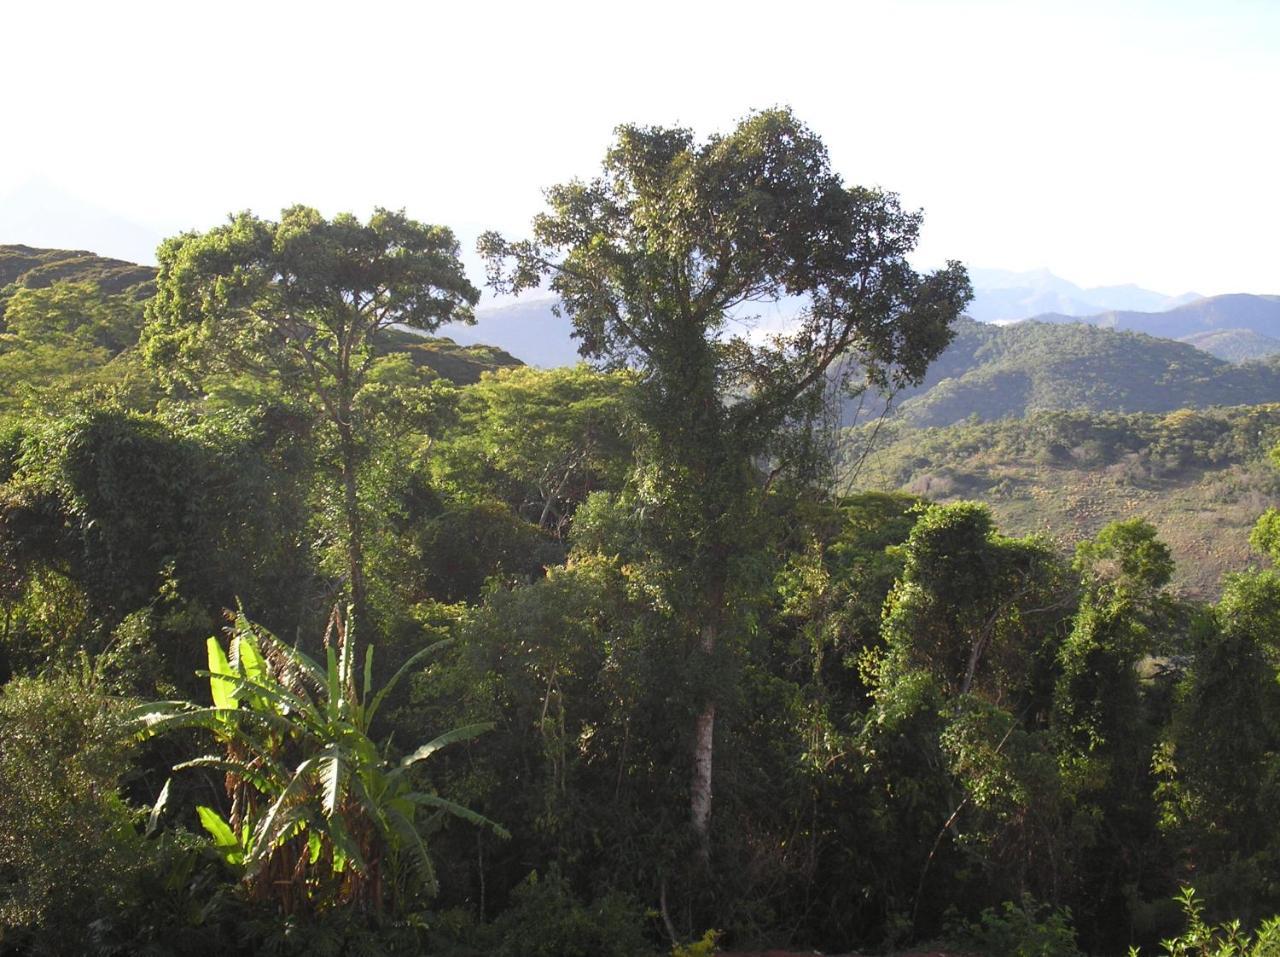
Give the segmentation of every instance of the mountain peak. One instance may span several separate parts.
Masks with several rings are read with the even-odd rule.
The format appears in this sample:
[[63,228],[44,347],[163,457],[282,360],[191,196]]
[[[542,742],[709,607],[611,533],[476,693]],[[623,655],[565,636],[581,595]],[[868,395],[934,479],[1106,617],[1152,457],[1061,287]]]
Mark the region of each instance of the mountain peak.
[[1185,297],[1172,297],[1131,284],[1085,288],[1056,275],[1046,268],[1020,272],[998,269],[970,268],[975,295],[967,313],[973,318],[989,322],[1008,322],[1048,313],[1070,316],[1085,316],[1109,310],[1165,310],[1184,301]]

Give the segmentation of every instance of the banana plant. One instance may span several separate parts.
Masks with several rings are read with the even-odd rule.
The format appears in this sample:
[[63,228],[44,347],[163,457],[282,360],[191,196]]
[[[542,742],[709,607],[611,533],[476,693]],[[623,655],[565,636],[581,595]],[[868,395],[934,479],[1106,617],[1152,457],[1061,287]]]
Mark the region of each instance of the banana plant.
[[444,733],[395,761],[370,738],[370,728],[382,704],[406,674],[448,644],[440,641],[414,654],[381,689],[373,690],[373,646],[359,659],[350,622],[335,609],[326,632],[324,665],[246,619],[242,611],[235,616],[227,649],[214,637],[207,641],[209,669],[197,673],[209,679],[211,706],[185,701],[159,701],[140,706],[131,717],[135,731],[144,738],[187,727],[211,731],[219,750],[181,763],[174,770],[202,768],[223,772],[230,810],[226,818],[210,807],[197,808],[198,817],[226,862],[241,869],[252,897],[275,901],[286,914],[340,903],[380,911],[401,882],[386,882],[387,868],[409,860],[421,886],[429,892],[436,890],[435,873],[422,831],[427,815],[450,815],[507,836],[504,828],[464,806],[417,786],[410,770],[447,745],[473,738],[491,727],[474,723]]

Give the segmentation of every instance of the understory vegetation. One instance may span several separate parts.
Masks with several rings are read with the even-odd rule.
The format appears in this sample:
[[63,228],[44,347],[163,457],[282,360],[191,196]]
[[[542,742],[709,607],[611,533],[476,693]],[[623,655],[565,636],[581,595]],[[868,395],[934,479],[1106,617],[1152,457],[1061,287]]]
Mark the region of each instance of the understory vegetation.
[[[919,275],[906,264],[920,221],[891,195],[841,184],[816,137],[785,111],[765,111],[702,143],[685,130],[621,127],[600,179],[554,188],[529,240],[481,240],[498,289],[552,286],[593,364],[540,372],[494,350],[416,336],[467,318],[476,299],[451,232],[382,210],[366,222],[295,206],[274,223],[250,215],[164,243],[157,275],[18,247],[0,310],[0,953],[545,955],[593,957],[758,949],[883,952],[941,939],[983,954],[1267,954],[1276,944],[1280,894],[1280,518],[1269,450],[1280,442],[1280,413],[1274,405],[1137,415],[1058,413],[925,432],[887,423],[859,481],[879,474],[884,490],[842,486],[853,460],[830,457],[831,388],[908,391],[946,347],[969,290],[960,266]],[[1180,588],[1176,552],[1137,506],[1081,529],[1071,544],[1004,525],[1002,508],[1031,486],[1007,461],[1056,475],[1085,470],[1144,488],[1211,474],[1251,515],[1236,537],[1253,556],[1202,592]],[[795,334],[763,344],[734,336],[727,318],[742,304],[788,294],[812,303]]]

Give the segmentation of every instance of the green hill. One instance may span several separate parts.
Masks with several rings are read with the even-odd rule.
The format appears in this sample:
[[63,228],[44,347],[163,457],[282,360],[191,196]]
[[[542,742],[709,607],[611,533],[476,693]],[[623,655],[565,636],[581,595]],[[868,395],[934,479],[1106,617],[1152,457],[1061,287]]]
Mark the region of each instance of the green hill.
[[40,249],[22,245],[0,245],[0,288],[12,285],[34,288],[45,288],[58,281],[93,282],[108,294],[128,294],[140,299],[147,298],[152,294],[155,268],[104,257],[82,250]]
[[904,490],[943,502],[970,499],[988,502],[996,514],[999,527],[1011,534],[1045,533],[1067,549],[1113,520],[1139,516],[1151,520],[1174,552],[1181,588],[1198,597],[1216,596],[1223,573],[1240,570],[1254,562],[1246,543],[1256,517],[1280,499],[1280,474],[1267,459],[1267,452],[1280,441],[1280,404],[1161,413],[1126,414],[1055,411],[1036,412],[1024,419],[954,425],[944,428],[915,428],[901,420],[887,420],[867,453],[874,426],[845,429],[840,447],[849,489]]
[[1280,401],[1280,367],[1269,363],[1232,364],[1185,343],[1076,323],[1056,324],[1031,321],[1000,327],[964,320],[957,326],[957,338],[930,370],[924,385],[898,398],[896,416],[915,426],[938,426],[959,422],[974,416],[987,421],[1056,409],[1101,412],[1165,412],[1177,409]]
[[[0,245],[0,322],[10,299],[19,288],[44,289],[60,282],[92,283],[105,293],[138,302],[149,298],[154,292],[155,268],[104,257],[82,250],[41,249],[22,245]],[[459,345],[449,338],[435,338],[393,329],[385,333],[382,344],[383,352],[406,351],[416,365],[428,367],[444,378],[463,385],[476,382],[484,371],[524,364],[503,350],[485,345]],[[106,349],[101,356],[84,354],[69,367],[78,375],[85,375],[95,366],[119,353],[119,346]],[[135,305],[132,319],[133,335],[124,339],[136,341],[142,317]],[[0,340],[0,374],[6,365],[2,360],[7,346]],[[30,363],[23,363],[22,372],[31,371]]]
[[579,341],[573,337],[573,327],[569,317],[553,312],[557,300],[551,298],[539,298],[496,306],[487,306],[476,310],[476,323],[470,326],[455,324],[446,327],[441,331],[462,345],[489,343],[497,345],[522,361],[536,367],[549,368],[575,365],[582,360],[578,351]]
[[475,384],[483,373],[525,364],[501,348],[481,344],[460,345],[450,338],[426,336],[408,330],[390,329],[382,335],[382,348],[387,353],[405,350],[415,365],[431,368],[436,374],[459,385]]
[[1224,329],[1205,331],[1184,337],[1180,340],[1219,358],[1236,363],[1264,359],[1280,353],[1280,339],[1249,329]]

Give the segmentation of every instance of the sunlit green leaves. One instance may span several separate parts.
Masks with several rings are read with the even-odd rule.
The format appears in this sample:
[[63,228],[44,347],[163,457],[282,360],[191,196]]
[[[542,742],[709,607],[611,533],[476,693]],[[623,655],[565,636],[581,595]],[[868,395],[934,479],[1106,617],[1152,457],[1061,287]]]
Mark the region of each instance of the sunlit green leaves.
[[[188,726],[210,730],[225,752],[186,761],[175,769],[203,767],[224,771],[234,814],[227,820],[208,807],[198,808],[200,820],[227,861],[240,867],[250,887],[295,909],[309,899],[315,907],[334,903],[333,894],[362,908],[383,906],[378,868],[405,846],[424,861],[427,851],[415,823],[416,807],[446,812],[505,834],[501,828],[460,805],[420,789],[422,781],[409,776],[408,769],[452,742],[472,739],[490,726],[473,724],[441,735],[396,764],[369,737],[370,724],[387,692],[440,645],[428,646],[410,658],[383,688],[374,693],[372,648],[364,654],[357,688],[356,649],[349,622],[335,612],[330,622],[326,667],[239,615],[235,618],[229,656],[216,638],[208,639],[209,678],[214,707],[208,709],[185,701],[157,702],[136,707],[131,716],[133,730],[146,737]],[[349,874],[336,893],[325,875]],[[280,867],[289,870],[281,885]],[[434,874],[428,863],[421,873]]]

